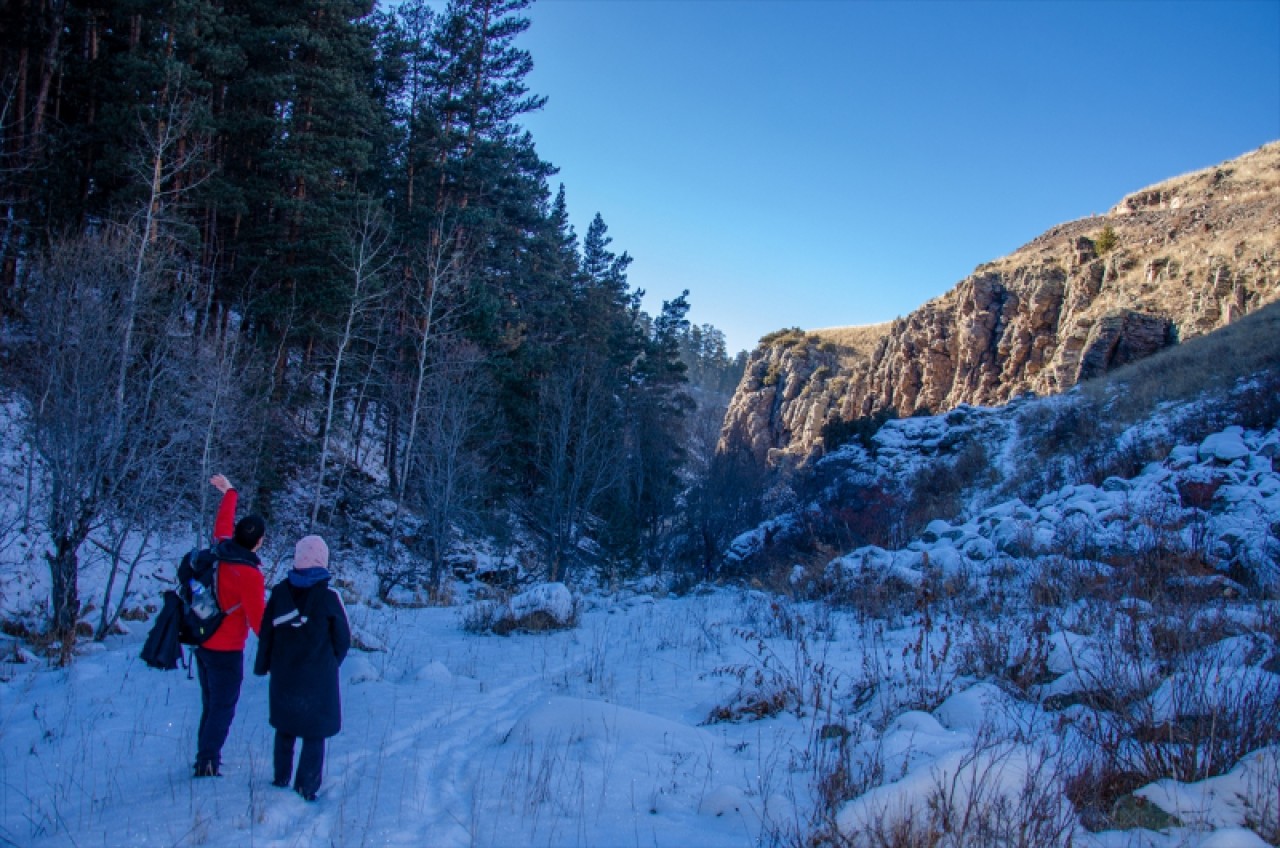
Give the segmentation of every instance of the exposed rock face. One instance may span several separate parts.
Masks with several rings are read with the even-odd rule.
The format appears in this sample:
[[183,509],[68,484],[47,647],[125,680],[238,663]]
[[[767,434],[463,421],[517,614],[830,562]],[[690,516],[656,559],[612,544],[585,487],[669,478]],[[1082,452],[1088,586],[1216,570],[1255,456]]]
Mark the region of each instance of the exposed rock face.
[[747,445],[761,460],[781,452],[803,458],[820,449],[822,428],[830,421],[855,419],[890,408],[903,416],[924,408],[935,414],[963,403],[994,406],[1024,392],[1056,393],[1176,343],[1211,331],[1280,298],[1280,141],[1216,167],[1180,177],[1128,196],[1106,214],[1059,225],[1006,258],[980,266],[950,291],[888,325],[811,333],[785,331],[767,336],[752,355],[725,420],[721,445]]

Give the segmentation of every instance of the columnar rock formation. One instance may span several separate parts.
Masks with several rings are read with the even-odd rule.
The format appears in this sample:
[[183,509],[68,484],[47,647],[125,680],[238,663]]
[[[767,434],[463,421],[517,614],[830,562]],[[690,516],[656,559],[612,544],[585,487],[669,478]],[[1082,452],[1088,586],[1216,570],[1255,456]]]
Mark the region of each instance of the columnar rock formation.
[[1215,167],[1170,180],[1126,197],[1108,213],[1057,226],[1007,257],[982,265],[953,289],[894,322],[868,327],[808,332],[788,330],[766,336],[752,355],[725,420],[721,446],[746,445],[761,459],[780,452],[803,458],[820,449],[822,428],[831,421],[858,419],[890,408],[902,416],[922,409],[937,413],[961,404],[996,405],[1024,392],[1054,394],[1183,340],[1209,332],[1280,297],[1280,141]]

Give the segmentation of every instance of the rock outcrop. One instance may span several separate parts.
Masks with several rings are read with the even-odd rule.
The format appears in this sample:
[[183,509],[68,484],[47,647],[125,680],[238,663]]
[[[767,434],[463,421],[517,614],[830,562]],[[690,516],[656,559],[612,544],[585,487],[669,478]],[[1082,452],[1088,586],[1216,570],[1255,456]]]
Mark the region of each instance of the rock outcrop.
[[1280,298],[1280,141],[1215,167],[1176,178],[1126,197],[1107,213],[1057,226],[1005,258],[981,266],[953,289],[894,322],[875,326],[806,332],[794,328],[766,336],[752,355],[725,419],[721,446],[744,445],[761,459],[787,454],[803,459],[820,450],[822,429],[831,421],[859,419],[887,409],[904,416],[923,409],[936,413],[964,404],[994,406],[1025,392],[1053,394],[1189,338],[1207,333]]

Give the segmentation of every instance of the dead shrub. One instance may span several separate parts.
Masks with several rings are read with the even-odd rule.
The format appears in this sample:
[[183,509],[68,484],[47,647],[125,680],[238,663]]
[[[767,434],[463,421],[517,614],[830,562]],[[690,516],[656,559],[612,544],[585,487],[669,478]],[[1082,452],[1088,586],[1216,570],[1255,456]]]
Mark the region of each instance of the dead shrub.
[[[1011,848],[1065,848],[1072,844],[1076,820],[1073,810],[1063,797],[1062,784],[1057,773],[1058,756],[1053,752],[1043,749],[1033,751],[995,739],[989,730],[980,734],[952,774],[936,773],[932,788],[922,805],[901,799],[883,804],[864,818],[853,831],[842,834],[843,844],[860,846],[964,848],[968,846],[1007,846]],[[1011,771],[1021,776],[1014,791],[1005,790],[1005,776]]]
[[1229,405],[1234,413],[1232,422],[1250,429],[1265,430],[1280,424],[1280,369],[1273,368],[1263,372],[1234,392],[1229,400]]
[[[811,741],[810,751],[814,764],[814,788],[817,801],[817,820],[824,821],[834,830],[835,817],[842,805],[883,783],[885,774],[882,740],[868,746],[861,745],[865,725],[859,724],[857,733],[851,731],[842,723],[829,723],[822,726]],[[859,752],[856,762],[853,754],[855,750]]]
[[1072,560],[1095,561],[1101,559],[1102,549],[1099,543],[1099,528],[1097,522],[1091,517],[1083,513],[1077,513],[1066,516],[1055,525],[1053,548],[1063,556]]
[[550,613],[543,610],[535,610],[514,620],[516,629],[527,632],[534,633],[550,632],[558,630],[571,629],[576,625],[576,616],[572,621],[562,622]]
[[467,632],[475,634],[497,632],[499,627],[505,627],[503,623],[510,618],[510,612],[505,603],[497,600],[478,600],[462,608],[460,615],[462,629]]
[[874,817],[852,834],[841,834],[837,832],[826,836],[832,842],[818,841],[814,845],[832,844],[845,848],[866,846],[870,848],[938,848],[945,845],[944,834],[939,832],[929,820],[919,820],[914,810],[893,810],[887,807],[876,812]]
[[1203,480],[1185,479],[1179,479],[1176,484],[1181,505],[1185,508],[1191,508],[1207,511],[1210,507],[1218,491],[1225,482],[1225,478],[1220,475],[1214,475],[1208,479]]
[[1102,423],[1107,418],[1101,414],[1100,403],[1090,398],[1075,397],[1062,399],[1054,403],[1027,404],[1018,414],[1019,440],[1030,446],[1038,459],[1043,460],[1053,457],[1079,453],[1092,448],[1100,442],[1103,435]]
[[[1130,514],[1127,519],[1130,526],[1123,548],[1108,550],[1102,558],[1116,569],[1115,579],[1117,588],[1126,595],[1153,603],[1159,603],[1178,594],[1201,579],[1217,574],[1207,555],[1207,531],[1202,511],[1185,509],[1170,499],[1129,504]],[[1205,489],[1189,490],[1189,497],[1205,496]],[[1192,529],[1190,544],[1182,532],[1189,524]]]
[[1082,826],[1093,832],[1111,829],[1114,825],[1112,813],[1118,800],[1144,785],[1148,781],[1138,772],[1120,770],[1102,762],[1086,760],[1077,764],[1075,770],[1064,777],[1063,786],[1065,797],[1071,802]]
[[1270,845],[1280,845],[1280,746],[1256,752],[1252,759],[1242,799],[1245,810],[1245,826],[1252,830]]
[[567,619],[563,622],[546,610],[536,609],[518,617],[513,611],[506,593],[500,593],[497,599],[477,600],[463,607],[460,613],[460,623],[463,630],[469,633],[491,633],[504,636],[517,632],[544,633],[577,628],[581,617],[581,602],[575,597]]
[[896,574],[875,572],[865,568],[851,578],[841,580],[828,597],[833,603],[851,610],[862,620],[897,620],[909,613],[915,606],[916,587]]
[[825,491],[818,488],[819,479],[814,485],[815,495],[821,493],[821,511],[813,520],[816,533],[821,540],[845,550],[867,545],[892,547],[903,541],[906,535],[903,529],[907,506],[903,491],[897,486],[879,480],[860,482],[837,478],[825,486]]
[[444,580],[428,587],[428,605],[434,607],[449,607],[454,605],[456,601],[456,593],[454,581]]
[[903,528],[908,535],[914,536],[932,520],[940,518],[950,519],[960,514],[964,507],[964,491],[967,483],[957,472],[954,464],[943,461],[936,461],[916,472],[909,481],[907,489],[910,493],[903,516]]
[[[1090,748],[1090,758],[1104,774],[1136,775],[1145,784],[1165,777],[1191,783],[1228,772],[1248,753],[1280,742],[1280,676],[1254,666],[1232,666],[1213,648],[1223,631],[1220,618],[1206,617],[1189,627],[1185,617],[1174,615],[1128,616],[1113,610],[1110,627],[1093,640],[1091,654],[1076,665],[1075,672],[1086,687],[1078,700],[1089,709],[1072,724]],[[1181,635],[1176,630],[1179,619],[1184,622]]]
[[934,710],[955,692],[959,669],[953,653],[956,647],[956,623],[934,604],[937,597],[927,580],[916,592],[916,610],[919,620],[916,639],[904,648],[906,679],[901,692],[903,706],[927,712]]
[[782,689],[774,689],[770,691],[757,690],[743,691],[729,703],[714,707],[705,722],[709,724],[727,722],[732,723],[758,720],[774,716],[784,711],[792,699],[792,693]]
[[1041,617],[1028,624],[1024,619],[975,620],[968,623],[968,635],[960,644],[958,670],[963,674],[993,680],[1001,687],[1023,698],[1028,697],[1033,687],[1049,682],[1054,676],[1048,669],[1049,644],[1048,637],[1050,630],[1047,620]]
[[1027,598],[1032,610],[1059,609],[1085,598],[1102,599],[1113,598],[1115,589],[1105,567],[1095,562],[1077,560],[1058,554],[1038,559],[1030,574],[1027,590]]
[[830,631],[824,628],[822,615],[804,617],[776,599],[768,607],[776,623],[770,629],[786,640],[776,649],[766,637],[753,630],[735,629],[734,634],[745,642],[748,655],[747,661],[718,667],[709,672],[710,676],[733,678],[738,684],[737,690],[727,703],[712,709],[706,722],[752,720],[774,715],[784,710],[791,710],[798,716],[829,714],[837,699],[841,681],[838,673],[826,660]]

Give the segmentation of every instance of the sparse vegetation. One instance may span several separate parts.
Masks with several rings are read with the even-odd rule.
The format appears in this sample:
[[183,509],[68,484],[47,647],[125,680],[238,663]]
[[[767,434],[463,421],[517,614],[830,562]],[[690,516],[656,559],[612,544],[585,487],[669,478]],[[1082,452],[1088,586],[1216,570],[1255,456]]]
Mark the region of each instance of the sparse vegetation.
[[1222,412],[1233,419],[1241,412],[1248,412],[1250,420],[1233,422],[1256,427],[1273,425],[1280,416],[1280,393],[1274,389],[1280,380],[1280,303],[1273,303],[1207,335],[1197,337],[1116,370],[1102,378],[1081,385],[1083,394],[1106,412],[1106,419],[1115,426],[1122,427],[1147,416],[1161,403],[1183,402],[1202,397],[1222,397],[1237,381],[1241,375],[1258,374],[1257,388],[1240,393],[1238,403],[1248,396],[1248,406],[1234,409],[1229,402]]
[[1112,226],[1108,224],[1103,229],[1094,241],[1095,247],[1099,256],[1109,253],[1117,247],[1119,243],[1119,237]]
[[855,441],[868,451],[874,451],[873,437],[886,422],[897,418],[896,409],[884,408],[870,415],[852,419],[832,419],[825,423],[821,432],[821,438],[824,449],[829,453],[842,445]]
[[797,327],[790,327],[771,332],[760,338],[759,345],[763,347],[772,346],[790,347],[805,340],[806,336],[805,331]]
[[542,584],[514,597],[500,592],[497,598],[477,600],[463,607],[460,614],[460,625],[465,632],[479,634],[489,633],[506,636],[516,632],[543,633],[576,628],[580,622],[582,609],[581,599],[571,595],[563,584]]
[[879,324],[844,327],[826,328],[811,331],[811,335],[815,336],[825,342],[830,342],[838,348],[862,356],[868,356],[892,328],[894,322],[884,322]]

